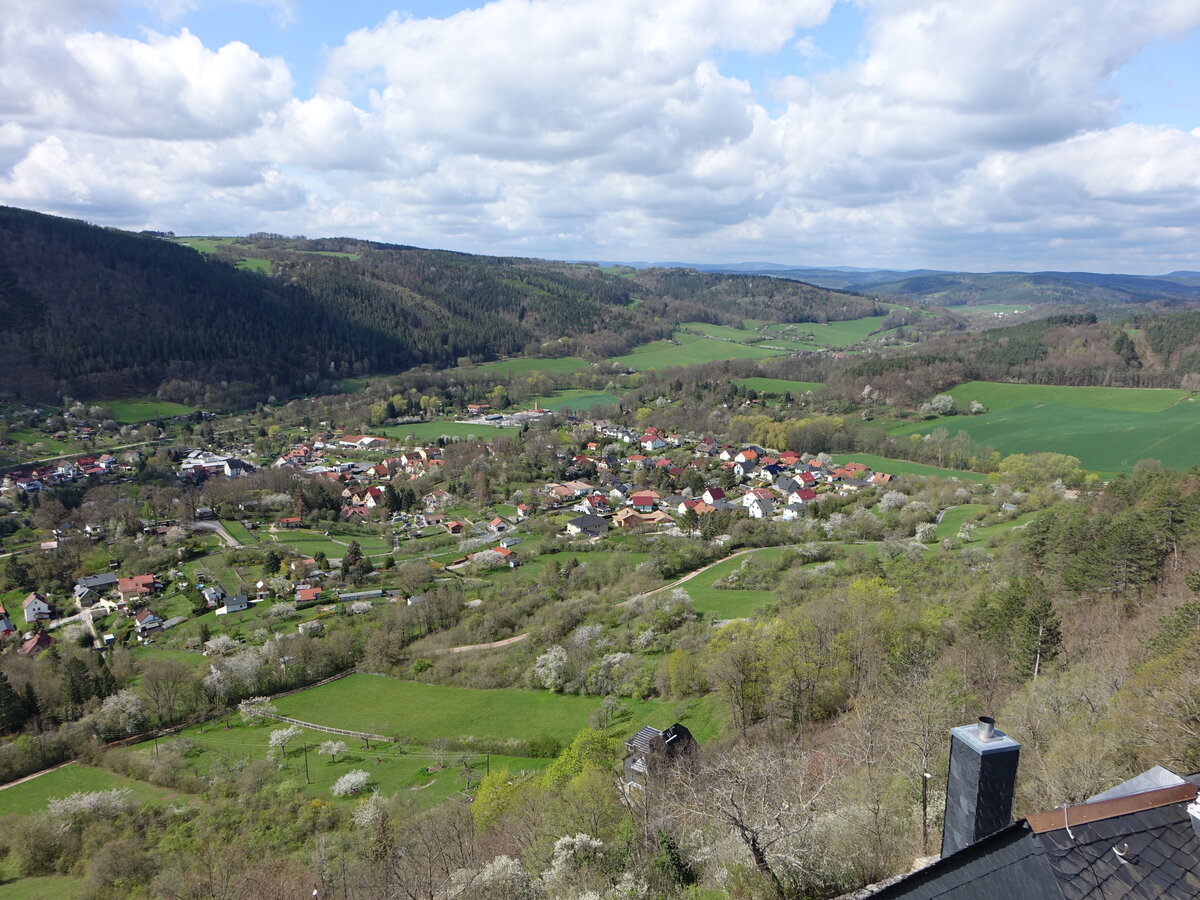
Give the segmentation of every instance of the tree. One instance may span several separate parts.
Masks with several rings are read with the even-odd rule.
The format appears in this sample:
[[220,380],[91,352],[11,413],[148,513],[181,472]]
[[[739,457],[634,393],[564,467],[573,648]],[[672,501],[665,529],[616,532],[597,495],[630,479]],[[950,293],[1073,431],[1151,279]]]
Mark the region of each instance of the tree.
[[265,576],[270,576],[278,574],[282,560],[279,554],[273,549],[268,549],[263,555],[262,571]]
[[1033,601],[1016,625],[1013,649],[1014,664],[1019,674],[1036,679],[1041,669],[1056,658],[1061,651],[1063,642],[1060,620],[1049,597],[1044,595]]
[[19,731],[28,719],[30,715],[25,704],[12,687],[7,677],[0,671],[0,733],[9,734]]
[[150,702],[160,723],[165,724],[172,723],[182,716],[186,709],[185,704],[197,686],[192,668],[187,664],[177,660],[163,659],[150,659],[145,663],[140,684],[143,694]]
[[286,755],[288,745],[302,734],[299,726],[292,724],[285,728],[272,730],[268,738],[268,754],[273,757]]
[[72,720],[79,716],[85,703],[94,696],[94,685],[92,676],[85,662],[77,657],[71,657],[64,666],[61,693],[65,718]]
[[746,622],[735,622],[720,629],[706,648],[707,672],[710,681],[729,703],[734,724],[743,735],[764,714],[767,695],[768,675],[768,646],[755,626]]
[[360,544],[356,541],[351,540],[348,545],[341,563],[341,568],[343,577],[348,577],[356,565],[363,561],[363,555]]
[[323,742],[318,750],[320,754],[331,756],[331,762],[336,763],[337,756],[347,754],[348,748],[345,741],[328,740]]
[[356,794],[366,787],[370,780],[370,774],[363,770],[352,770],[339,778],[330,789],[331,794],[338,797]]

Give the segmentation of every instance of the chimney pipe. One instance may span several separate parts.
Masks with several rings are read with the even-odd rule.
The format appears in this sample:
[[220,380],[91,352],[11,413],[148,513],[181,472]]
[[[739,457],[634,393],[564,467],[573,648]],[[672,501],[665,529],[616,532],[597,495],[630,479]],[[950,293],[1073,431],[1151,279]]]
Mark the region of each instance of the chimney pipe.
[[942,847],[943,858],[962,849],[1010,824],[1020,744],[995,728],[995,719],[982,715],[977,722],[951,729],[951,741]]

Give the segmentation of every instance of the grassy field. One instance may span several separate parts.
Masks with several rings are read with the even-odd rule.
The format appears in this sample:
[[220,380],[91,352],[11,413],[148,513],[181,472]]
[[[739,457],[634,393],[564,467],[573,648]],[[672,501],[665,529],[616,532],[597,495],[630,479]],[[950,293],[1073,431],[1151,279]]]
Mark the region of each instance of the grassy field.
[[762,394],[782,395],[790,392],[795,398],[811,391],[816,391],[823,387],[823,384],[814,382],[805,382],[763,377],[752,377],[738,380],[734,383]]
[[961,410],[975,399],[989,408],[987,414],[949,417],[895,428],[893,434],[927,433],[935,428],[945,428],[953,435],[964,431],[981,444],[990,445],[1003,454],[1049,451],[1077,456],[1086,469],[1106,474],[1129,470],[1142,458],[1155,458],[1172,467],[1186,468],[1200,461],[1200,408],[1193,397],[1182,391],[996,384],[972,382],[951,390]]
[[[802,323],[787,326],[773,325],[768,327],[768,342],[772,345],[786,346],[796,349],[815,349],[819,348],[840,349],[867,340],[871,333],[882,326],[886,316],[875,316],[851,320],[823,323]],[[796,342],[787,337],[788,331],[796,328],[812,332],[815,340]]]
[[114,400],[101,403],[113,413],[113,417],[118,423],[125,424],[137,423],[159,418],[188,414],[195,411],[196,407],[149,398]]
[[16,813],[26,814],[45,808],[50,799],[68,796],[73,793],[128,788],[142,801],[151,801],[161,799],[170,795],[168,791],[97,768],[76,764],[70,764],[57,770],[0,791],[0,816]]
[[763,340],[764,335],[756,330],[740,329],[727,326],[700,322],[684,322],[679,327],[681,331],[713,337],[743,343],[752,343]]
[[391,541],[377,535],[365,535],[343,532],[335,527],[331,529],[328,538],[324,533],[307,529],[297,529],[281,530],[262,535],[263,542],[271,539],[307,556],[314,556],[318,551],[323,552],[329,557],[339,559],[343,556],[350,541],[357,541],[364,553],[369,555],[391,552]]
[[[565,411],[586,411],[594,407],[609,406],[615,406],[619,404],[620,398],[614,394],[584,389],[562,389],[555,392],[553,396],[534,398],[541,408],[558,412]],[[531,409],[534,401],[530,401],[527,405]]]
[[907,474],[925,476],[955,477],[963,480],[985,482],[988,476],[975,472],[942,468],[908,461],[861,453],[839,454],[833,458],[840,465],[857,461],[869,466],[872,470],[895,475],[903,475]]
[[709,339],[698,335],[676,332],[673,341],[657,341],[639,346],[626,355],[609,359],[609,361],[623,367],[639,371],[646,371],[678,366],[696,365],[709,362],[743,358],[762,358],[782,355],[787,351],[774,351],[729,341]]
[[481,364],[472,368],[476,370],[495,373],[506,376],[518,376],[539,373],[550,375],[569,374],[587,369],[590,365],[585,360],[575,357],[545,358],[515,358]]
[[776,590],[739,590],[721,589],[713,587],[714,582],[736,571],[746,559],[752,555],[759,560],[777,560],[785,550],[780,547],[771,547],[725,560],[681,585],[693,599],[693,608],[710,619],[720,620],[746,617],[758,609],[778,599]]
[[988,508],[983,504],[964,504],[959,506],[952,507],[946,510],[937,528],[936,537],[940,540],[946,538],[955,538],[963,523],[969,520],[974,521],[979,514]]
[[84,882],[82,878],[63,876],[41,876],[43,877],[25,878],[0,884],[0,900],[63,900],[67,898],[80,896]]
[[222,520],[221,523],[232,538],[245,546],[256,546],[259,542],[259,538],[256,533],[251,532],[239,522],[230,520]]
[[[504,738],[527,739],[546,734],[565,742],[588,725],[591,714],[600,704],[600,698],[513,689],[480,690],[420,683],[367,675],[354,675],[276,701],[279,713],[316,724],[399,736],[423,745],[440,738]],[[707,698],[688,701],[622,701],[631,713],[620,727],[631,734],[648,723],[662,728],[678,720],[688,725],[700,742],[715,736],[721,726],[712,701]]]
[[271,268],[271,262],[264,258],[245,258],[237,262],[237,268],[258,272],[265,274],[270,274]]
[[482,440],[501,434],[515,434],[514,430],[490,425],[462,424],[449,421],[437,421],[391,426],[381,430],[390,437],[405,441],[411,439],[415,441],[435,441],[441,437],[466,439],[475,438]]

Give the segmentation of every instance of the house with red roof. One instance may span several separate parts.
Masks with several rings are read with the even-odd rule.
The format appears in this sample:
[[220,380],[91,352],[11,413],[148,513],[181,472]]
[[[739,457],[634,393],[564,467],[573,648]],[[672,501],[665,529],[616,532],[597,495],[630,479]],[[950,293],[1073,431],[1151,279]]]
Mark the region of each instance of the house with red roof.
[[19,651],[23,655],[29,657],[33,657],[57,643],[56,639],[43,631],[38,631],[23,643]]

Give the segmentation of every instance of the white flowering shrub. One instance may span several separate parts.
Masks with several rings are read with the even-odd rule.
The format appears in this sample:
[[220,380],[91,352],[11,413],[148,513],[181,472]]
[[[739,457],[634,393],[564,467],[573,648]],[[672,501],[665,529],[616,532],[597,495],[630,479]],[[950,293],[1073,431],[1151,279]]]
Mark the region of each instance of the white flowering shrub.
[[921,543],[926,544],[933,543],[936,539],[936,525],[933,523],[921,523],[916,526],[915,533],[915,539]]
[[48,806],[48,816],[64,830],[94,819],[110,819],[133,809],[136,803],[130,789],[122,788],[107,791],[87,792],[77,792],[66,797],[50,799]]
[[142,700],[133,689],[126,688],[105,698],[100,708],[100,718],[114,731],[132,733],[140,730],[144,723],[144,708]]
[[573,646],[581,647],[585,647],[591,644],[603,634],[604,625],[598,624],[588,624],[579,626],[572,634],[569,640]]
[[376,791],[370,795],[361,799],[355,806],[352,816],[352,820],[357,827],[365,829],[375,829],[387,819],[388,814],[387,801]]
[[534,677],[546,688],[552,690],[560,690],[564,681],[567,658],[567,651],[560,645],[554,645],[537,658],[533,670]]
[[273,617],[286,619],[295,616],[297,611],[295,602],[289,601],[282,601],[274,603],[270,609],[269,616]]
[[222,634],[214,637],[206,643],[210,653],[218,655],[223,655],[235,649],[240,645],[238,641],[228,635]]
[[643,651],[652,647],[658,635],[653,628],[648,628],[641,632],[633,639],[632,644],[635,650]]
[[353,615],[357,615],[369,613],[373,607],[369,601],[355,601],[348,605],[348,612]]
[[563,836],[556,841],[550,866],[544,874],[545,881],[549,884],[564,880],[575,872],[598,860],[605,848],[602,841],[584,833],[578,833],[573,836]]
[[349,772],[339,778],[331,788],[331,795],[339,797],[350,796],[358,793],[366,787],[370,779],[370,775],[366,771],[357,769]]
[[881,498],[878,505],[880,510],[886,512],[903,508],[908,501],[907,496],[901,492],[897,491],[888,491]]
[[260,696],[249,698],[240,702],[238,708],[243,723],[253,725],[260,724],[273,718],[277,713],[277,708],[270,702],[269,698]]

